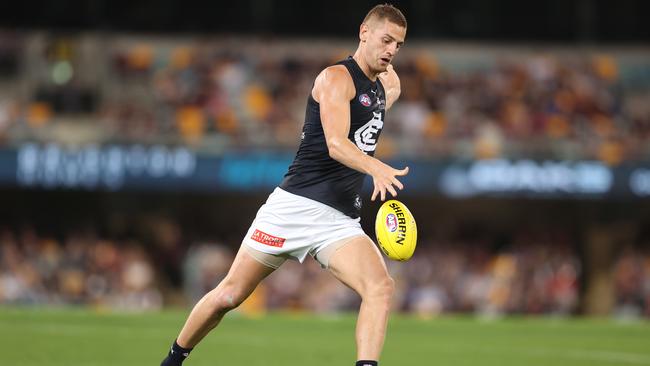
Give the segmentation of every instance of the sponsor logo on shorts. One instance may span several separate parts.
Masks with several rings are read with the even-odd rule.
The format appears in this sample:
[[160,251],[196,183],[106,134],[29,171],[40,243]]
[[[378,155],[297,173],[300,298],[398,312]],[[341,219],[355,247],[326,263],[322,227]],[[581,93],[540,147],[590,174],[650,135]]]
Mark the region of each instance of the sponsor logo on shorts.
[[359,100],[362,105],[366,107],[368,107],[371,105],[371,101],[370,97],[366,94],[363,94],[359,96]]
[[390,232],[394,232],[396,231],[398,226],[396,216],[393,214],[391,213],[386,216],[386,225],[388,229]]
[[283,245],[286,239],[278,237],[268,234],[256,229],[254,233],[252,234],[251,239],[260,243],[263,244],[275,247],[279,247],[280,249]]

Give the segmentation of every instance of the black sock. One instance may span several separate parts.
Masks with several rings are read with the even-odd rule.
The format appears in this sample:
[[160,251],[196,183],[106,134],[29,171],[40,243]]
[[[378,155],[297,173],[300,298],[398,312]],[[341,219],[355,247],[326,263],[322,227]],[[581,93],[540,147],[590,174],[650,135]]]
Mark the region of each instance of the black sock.
[[167,356],[160,366],[180,366],[183,362],[189,355],[193,348],[184,348],[178,345],[178,344],[175,340]]
[[378,366],[378,361],[370,360],[360,360],[356,362],[356,366]]

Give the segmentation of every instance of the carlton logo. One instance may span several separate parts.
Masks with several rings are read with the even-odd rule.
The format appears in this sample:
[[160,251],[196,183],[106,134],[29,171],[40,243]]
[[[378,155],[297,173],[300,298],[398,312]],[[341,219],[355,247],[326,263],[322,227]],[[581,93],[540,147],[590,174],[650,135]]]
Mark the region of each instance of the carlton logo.
[[373,118],[355,131],[354,136],[355,142],[358,148],[365,153],[367,153],[375,151],[377,139],[381,130],[383,127],[382,112],[373,112]]
[[391,213],[386,216],[386,226],[390,232],[394,232],[396,231],[398,226],[396,216],[393,214]]
[[360,102],[363,106],[368,107],[372,104],[371,101],[370,97],[366,94],[363,94],[359,96],[359,100]]
[[256,229],[254,233],[252,234],[251,239],[258,242],[262,244],[281,248],[286,240],[287,239],[278,237],[268,234]]

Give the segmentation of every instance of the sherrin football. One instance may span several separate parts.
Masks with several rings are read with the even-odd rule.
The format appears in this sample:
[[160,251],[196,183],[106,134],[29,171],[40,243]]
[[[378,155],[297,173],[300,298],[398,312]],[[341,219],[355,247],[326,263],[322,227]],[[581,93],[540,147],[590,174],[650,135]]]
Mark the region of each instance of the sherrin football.
[[377,213],[375,224],[376,237],[380,248],[389,259],[400,261],[405,261],[411,258],[416,247],[417,237],[417,226],[412,214],[404,204],[396,200],[389,200],[382,204]]

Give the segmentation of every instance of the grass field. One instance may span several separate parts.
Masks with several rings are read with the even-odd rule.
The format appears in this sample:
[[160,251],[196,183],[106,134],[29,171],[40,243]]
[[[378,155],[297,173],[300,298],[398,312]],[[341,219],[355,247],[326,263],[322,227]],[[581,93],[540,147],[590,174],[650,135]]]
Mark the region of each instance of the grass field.
[[[622,323],[605,320],[534,318],[511,318],[495,321],[483,321],[470,317],[447,317],[426,321],[401,316],[392,318],[381,364],[399,366],[454,365],[516,366],[650,365],[650,322]],[[158,365],[185,318],[186,312],[168,312],[149,314],[105,314],[81,310],[52,310],[0,308],[0,365],[24,366],[73,365],[95,365],[128,366]],[[278,314],[250,320],[232,313],[195,351],[185,365],[308,366],[353,365],[355,357],[353,336],[354,316],[326,317]]]

